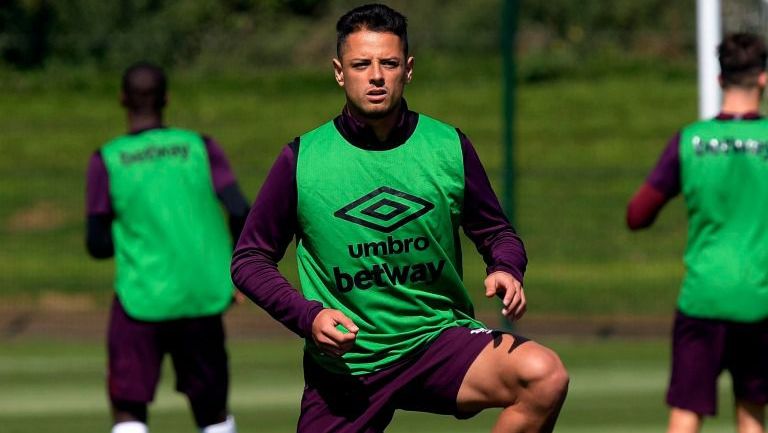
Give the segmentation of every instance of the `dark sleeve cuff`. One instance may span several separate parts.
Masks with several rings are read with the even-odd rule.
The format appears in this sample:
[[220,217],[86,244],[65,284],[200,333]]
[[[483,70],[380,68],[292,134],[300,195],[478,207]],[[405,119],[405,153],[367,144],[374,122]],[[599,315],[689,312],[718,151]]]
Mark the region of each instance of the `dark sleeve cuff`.
[[93,258],[102,259],[109,258],[114,256],[114,248],[111,230],[113,218],[112,215],[105,214],[101,215],[90,215],[87,217],[86,234],[86,248],[88,252]]
[[298,334],[304,338],[311,338],[312,334],[312,326],[315,319],[320,312],[324,309],[323,305],[318,302],[314,301],[308,301],[311,305],[307,309],[302,318],[299,324],[299,328],[300,334]]
[[486,268],[487,276],[495,272],[499,272],[499,271],[508,273],[514,277],[522,286],[524,282],[524,273],[519,269],[511,266],[500,264],[501,265],[490,266]]

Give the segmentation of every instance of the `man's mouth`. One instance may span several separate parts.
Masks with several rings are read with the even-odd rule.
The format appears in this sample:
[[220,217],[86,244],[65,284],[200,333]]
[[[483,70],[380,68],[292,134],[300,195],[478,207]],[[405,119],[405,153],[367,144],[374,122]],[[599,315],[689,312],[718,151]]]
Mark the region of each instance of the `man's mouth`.
[[374,89],[367,91],[366,96],[369,101],[373,103],[379,103],[385,100],[387,93],[386,89]]

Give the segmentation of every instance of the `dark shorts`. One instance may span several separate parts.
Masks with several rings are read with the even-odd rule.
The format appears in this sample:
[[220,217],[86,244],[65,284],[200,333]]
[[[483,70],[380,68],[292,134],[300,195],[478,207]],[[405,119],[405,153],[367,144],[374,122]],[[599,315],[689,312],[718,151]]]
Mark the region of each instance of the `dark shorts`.
[[156,322],[146,322],[133,319],[126,314],[119,300],[115,298],[112,308],[108,332],[108,391],[111,401],[152,402],[160,376],[162,361],[166,353],[170,353],[176,375],[176,389],[188,396],[191,401],[204,401],[208,405],[226,408],[229,382],[228,359],[225,347],[225,335],[221,315]]
[[672,369],[667,398],[667,402],[670,406],[688,410],[701,415],[715,415],[717,408],[717,378],[723,370],[728,370],[732,378],[734,396],[740,400],[761,404],[768,403],[768,320],[756,323],[740,323],[727,321],[693,318],[677,312],[673,330]]
[[460,418],[467,418],[474,415],[458,411],[456,398],[461,384],[469,368],[481,351],[499,334],[485,330],[472,330],[462,327],[448,328],[420,354],[382,370],[370,374],[357,376],[333,374],[319,366],[306,354],[304,361],[305,386],[297,432],[302,433],[369,433],[382,432],[391,420],[396,409],[453,415]]

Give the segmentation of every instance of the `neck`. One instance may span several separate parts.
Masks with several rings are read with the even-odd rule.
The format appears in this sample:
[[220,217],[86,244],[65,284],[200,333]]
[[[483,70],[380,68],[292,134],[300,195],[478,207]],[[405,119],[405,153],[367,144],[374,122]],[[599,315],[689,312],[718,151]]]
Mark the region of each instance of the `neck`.
[[385,142],[389,136],[393,128],[397,125],[401,110],[399,103],[397,107],[383,117],[379,118],[371,118],[365,116],[353,109],[348,105],[350,108],[349,112],[354,118],[370,127],[373,131],[375,135],[380,142]]
[[374,133],[379,141],[382,142],[386,141],[395,125],[397,121],[396,113],[392,113],[381,119],[377,119],[367,120],[366,123],[373,129]]
[[740,115],[753,112],[758,112],[762,93],[762,88],[744,88],[734,87],[723,90],[723,102],[721,108],[721,112],[729,114]]
[[130,132],[154,128],[162,126],[163,122],[162,114],[149,114],[128,112],[127,117],[128,127]]

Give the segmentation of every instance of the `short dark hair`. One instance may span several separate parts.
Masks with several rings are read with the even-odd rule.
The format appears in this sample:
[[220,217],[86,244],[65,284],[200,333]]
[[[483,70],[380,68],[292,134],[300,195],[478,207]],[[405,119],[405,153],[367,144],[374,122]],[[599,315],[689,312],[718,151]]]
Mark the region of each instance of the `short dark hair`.
[[368,4],[352,9],[339,18],[336,26],[337,34],[337,56],[341,59],[341,48],[349,34],[362,30],[368,30],[376,32],[387,32],[395,34],[402,40],[405,54],[407,57],[409,47],[407,33],[407,20],[405,16],[391,8],[385,5],[379,4]]
[[122,91],[124,95],[124,104],[126,108],[134,112],[141,113],[156,113],[161,111],[164,107],[166,103],[167,79],[165,73],[162,68],[149,62],[142,61],[133,64],[126,69],[122,77]]
[[734,33],[726,36],[718,47],[718,54],[721,71],[722,87],[736,86],[741,87],[757,87],[757,79],[760,73],[765,71],[768,54],[765,43],[761,37],[751,33]]

